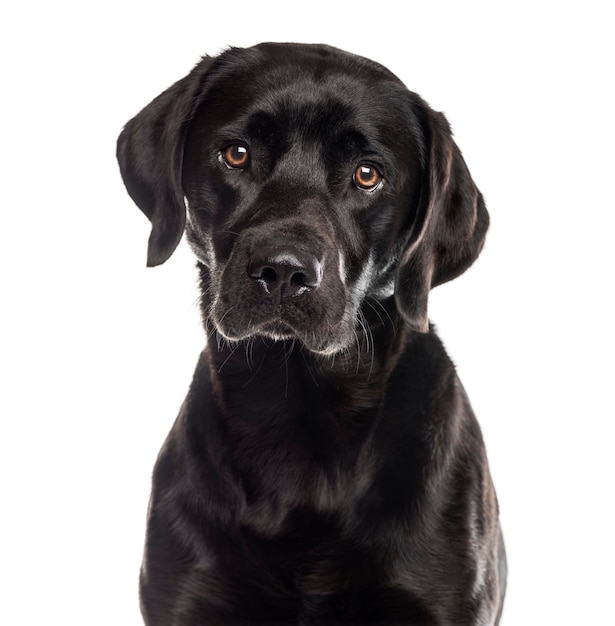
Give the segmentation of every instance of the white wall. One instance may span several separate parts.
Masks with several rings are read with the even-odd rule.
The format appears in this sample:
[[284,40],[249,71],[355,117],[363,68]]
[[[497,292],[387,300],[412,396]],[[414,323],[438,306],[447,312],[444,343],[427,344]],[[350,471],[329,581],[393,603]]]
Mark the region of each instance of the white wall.
[[483,428],[499,496],[510,561],[510,584],[503,626],[603,624],[612,619],[614,541],[612,425],[613,331],[613,216],[614,122],[612,21],[605,2],[363,2],[184,2],[125,1],[98,5],[61,0],[18,4],[3,10],[0,38],[2,73],[1,117],[0,343],[0,568],[1,582],[0,623],[12,626],[58,623],[87,626],[140,623],[136,591],[151,467],[184,395],[202,343],[192,259],[184,244],[165,266],[145,269],[148,222],[126,195],[114,161],[115,139],[123,124],[162,90],[189,71],[200,55],[268,40],[330,43],[384,63],[449,119],[474,177],[486,197],[493,222],[485,252],[468,274],[432,293],[431,316],[458,367]]

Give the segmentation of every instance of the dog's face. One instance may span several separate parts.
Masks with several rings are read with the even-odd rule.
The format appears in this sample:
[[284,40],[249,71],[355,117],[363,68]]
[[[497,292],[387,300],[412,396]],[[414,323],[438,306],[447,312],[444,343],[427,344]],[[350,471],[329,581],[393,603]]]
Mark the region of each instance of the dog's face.
[[240,340],[256,335],[297,340],[314,353],[333,354],[354,344],[361,321],[361,308],[367,299],[382,300],[393,296],[404,318],[419,331],[427,328],[427,293],[432,286],[460,274],[478,255],[487,226],[487,214],[443,117],[433,111],[386,69],[370,61],[324,46],[268,44],[245,50],[235,49],[201,62],[191,74],[164,93],[128,124],[119,141],[118,156],[128,191],[153,223],[149,254],[150,265],[165,261],[183,233],[187,206],[186,232],[193,250],[206,270],[207,319],[225,339]]
[[359,309],[366,296],[383,297],[393,295],[394,260],[399,254],[401,233],[409,228],[417,203],[425,144],[407,92],[386,70],[364,64],[354,67],[346,56],[330,55],[329,63],[309,48],[293,59],[274,47],[252,62],[239,64],[242,53],[220,61],[210,70],[211,84],[206,88],[186,136],[182,182],[188,205],[188,237],[197,256],[209,269],[211,298],[208,318],[223,336],[234,341],[258,334],[279,338],[296,338],[311,351],[331,354],[353,343]]

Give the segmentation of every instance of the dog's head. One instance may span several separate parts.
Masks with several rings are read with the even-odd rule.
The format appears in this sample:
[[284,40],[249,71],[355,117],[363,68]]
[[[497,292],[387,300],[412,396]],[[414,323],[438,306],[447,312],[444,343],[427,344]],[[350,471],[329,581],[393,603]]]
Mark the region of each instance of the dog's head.
[[264,44],[248,49],[231,49],[214,58],[206,57],[185,77],[157,98],[126,125],[118,141],[118,159],[128,193],[152,222],[147,264],[155,266],[170,258],[184,231],[206,274],[207,318],[224,338],[237,341],[254,335],[297,339],[312,351],[330,355],[353,344],[365,300],[393,298],[404,319],[414,330],[427,331],[427,295],[433,286],[452,279],[469,267],[481,250],[488,224],[488,214],[444,119],[385,68],[369,60],[321,45]]

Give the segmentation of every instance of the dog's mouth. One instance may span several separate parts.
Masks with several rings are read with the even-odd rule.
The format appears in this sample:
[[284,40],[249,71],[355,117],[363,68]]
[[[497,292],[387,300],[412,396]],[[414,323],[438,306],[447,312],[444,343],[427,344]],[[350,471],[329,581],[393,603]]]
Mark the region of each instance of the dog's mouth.
[[[332,355],[345,348],[353,335],[351,330],[347,329],[345,324],[341,322],[333,325],[329,324],[321,325],[316,324],[300,325],[293,324],[281,316],[273,317],[260,322],[250,318],[247,324],[241,325],[241,321],[228,314],[219,321],[214,313],[212,320],[217,331],[223,338],[232,343],[238,343],[251,340],[256,337],[262,337],[278,341],[296,341],[302,345],[311,352],[322,355]],[[240,322],[233,327],[232,321]]]

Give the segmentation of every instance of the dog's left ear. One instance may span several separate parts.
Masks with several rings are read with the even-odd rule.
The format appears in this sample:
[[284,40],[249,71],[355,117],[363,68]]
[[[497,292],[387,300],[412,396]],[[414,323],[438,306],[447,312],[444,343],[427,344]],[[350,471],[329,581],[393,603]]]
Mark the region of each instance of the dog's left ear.
[[205,57],[191,72],[160,95],[126,124],[117,141],[117,156],[122,176],[129,195],[152,223],[148,247],[147,266],[163,264],[171,255],[181,240],[185,225],[186,216],[183,191],[181,183],[184,143],[188,127],[194,113],[205,76],[215,58]]
[[489,217],[481,194],[474,183],[459,149],[453,140],[450,128],[444,116],[428,108],[424,121],[425,131],[430,147],[420,204],[409,238],[400,260],[397,273],[395,289],[396,304],[403,316],[413,329],[423,332],[428,332],[428,295],[431,288],[454,278],[464,272],[478,256],[482,248],[489,223]]

